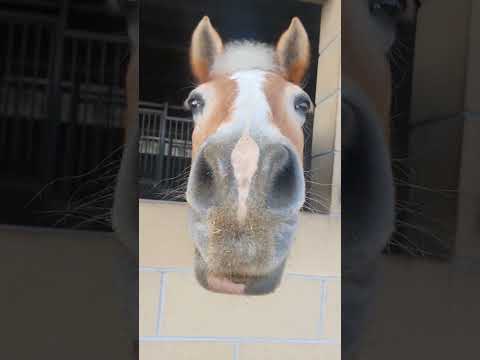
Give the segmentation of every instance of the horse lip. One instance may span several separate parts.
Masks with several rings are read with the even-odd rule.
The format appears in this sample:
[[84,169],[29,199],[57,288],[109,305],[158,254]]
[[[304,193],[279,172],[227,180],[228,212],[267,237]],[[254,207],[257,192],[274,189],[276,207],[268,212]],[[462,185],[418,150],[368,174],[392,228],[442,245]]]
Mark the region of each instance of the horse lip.
[[245,289],[246,285],[242,283],[235,282],[235,281],[226,277],[209,274],[207,277],[207,281],[208,289],[212,291],[217,292],[231,294],[236,294],[240,295],[245,293]]

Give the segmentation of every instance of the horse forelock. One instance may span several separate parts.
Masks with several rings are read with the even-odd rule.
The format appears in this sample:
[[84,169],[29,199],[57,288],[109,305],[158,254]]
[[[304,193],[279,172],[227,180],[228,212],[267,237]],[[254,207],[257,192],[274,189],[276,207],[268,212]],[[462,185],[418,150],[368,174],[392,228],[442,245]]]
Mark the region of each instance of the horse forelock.
[[225,75],[247,70],[259,70],[281,74],[285,71],[279,64],[275,50],[272,46],[263,43],[250,41],[235,41],[226,44],[223,51],[215,60],[211,69],[211,76]]

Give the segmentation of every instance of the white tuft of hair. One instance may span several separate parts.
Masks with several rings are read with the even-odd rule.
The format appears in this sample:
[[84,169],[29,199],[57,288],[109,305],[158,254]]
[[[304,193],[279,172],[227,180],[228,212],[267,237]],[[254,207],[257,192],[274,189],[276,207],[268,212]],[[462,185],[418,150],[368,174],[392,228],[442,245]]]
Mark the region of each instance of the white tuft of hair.
[[257,42],[247,41],[235,41],[226,44],[223,51],[215,60],[210,71],[212,75],[220,75],[231,74],[238,71],[254,69],[279,73],[283,72],[283,70],[278,62],[274,48],[266,44]]

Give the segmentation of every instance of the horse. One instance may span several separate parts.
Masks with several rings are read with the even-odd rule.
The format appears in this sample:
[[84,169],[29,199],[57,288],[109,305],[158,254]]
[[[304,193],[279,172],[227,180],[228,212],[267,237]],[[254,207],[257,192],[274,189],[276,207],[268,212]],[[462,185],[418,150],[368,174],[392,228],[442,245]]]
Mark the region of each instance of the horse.
[[369,308],[374,298],[374,289],[379,270],[377,266],[381,252],[394,231],[395,217],[395,196],[389,148],[391,134],[390,129],[390,112],[392,92],[391,71],[388,56],[395,39],[397,26],[400,22],[409,21],[414,18],[418,4],[415,0],[363,0],[359,1],[342,1],[342,92],[341,96],[342,116],[342,357],[347,358],[354,356],[368,313]]
[[185,101],[186,108],[191,110],[194,123],[192,138],[192,164],[188,177],[186,196],[190,231],[195,251],[194,260],[195,274],[199,284],[209,291],[241,295],[261,295],[273,292],[279,286],[298,223],[299,212],[305,200],[305,184],[303,164],[304,138],[302,128],[306,118],[313,108],[313,103],[301,86],[310,62],[310,45],[308,35],[299,18],[293,17],[289,26],[278,39],[275,47],[252,41],[237,41],[224,43],[206,15],[198,24],[192,34],[189,56],[192,73],[197,84]]

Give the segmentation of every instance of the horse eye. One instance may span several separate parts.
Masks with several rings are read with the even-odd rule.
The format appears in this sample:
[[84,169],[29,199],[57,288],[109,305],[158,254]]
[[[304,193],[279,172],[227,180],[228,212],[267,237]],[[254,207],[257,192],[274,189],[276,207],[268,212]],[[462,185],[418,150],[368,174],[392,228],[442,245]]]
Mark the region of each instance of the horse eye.
[[301,113],[304,115],[310,112],[311,110],[311,103],[309,99],[304,96],[300,96],[295,99],[295,101],[294,106],[296,111]]
[[204,106],[204,101],[202,97],[198,94],[194,94],[187,99],[186,104],[188,109],[192,111],[194,114],[200,111]]
[[371,14],[375,16],[381,16],[396,17],[400,15],[404,11],[406,7],[405,0],[369,0],[369,6]]

